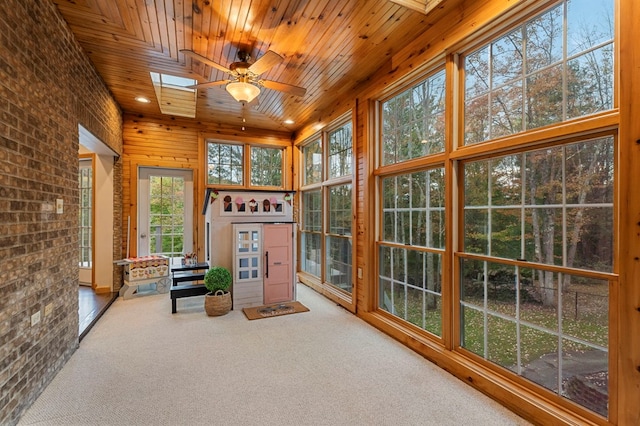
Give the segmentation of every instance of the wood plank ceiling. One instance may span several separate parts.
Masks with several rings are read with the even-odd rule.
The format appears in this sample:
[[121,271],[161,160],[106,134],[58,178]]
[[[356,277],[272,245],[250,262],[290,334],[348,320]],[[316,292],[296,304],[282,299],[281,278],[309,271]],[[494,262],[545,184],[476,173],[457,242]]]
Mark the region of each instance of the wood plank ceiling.
[[[382,67],[390,68],[391,57],[429,27],[425,14],[399,4],[407,1],[371,0],[53,0],[87,54],[125,112],[161,116],[149,72],[156,72],[196,79],[199,83],[228,79],[230,75],[180,53],[180,49],[189,49],[225,67],[238,60],[238,50],[248,51],[254,61],[271,49],[285,59],[262,74],[261,78],[306,88],[306,95],[299,97],[265,88],[254,102],[244,106],[232,98],[221,85],[197,91],[196,120],[241,128],[245,119],[247,127],[278,131],[294,131],[317,116]],[[153,101],[146,105],[135,101],[136,96],[144,96]],[[448,0],[429,0],[429,10]],[[283,124],[286,119],[294,120],[295,124]]]

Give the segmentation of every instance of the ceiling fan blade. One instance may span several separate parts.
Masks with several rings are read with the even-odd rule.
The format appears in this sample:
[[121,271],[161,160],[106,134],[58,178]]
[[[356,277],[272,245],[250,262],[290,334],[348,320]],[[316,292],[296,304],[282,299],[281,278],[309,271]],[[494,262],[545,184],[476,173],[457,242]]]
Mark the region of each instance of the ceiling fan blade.
[[207,59],[207,58],[192,51],[187,49],[183,49],[179,51],[186,56],[188,56],[203,63],[226,73],[233,74],[231,70],[211,60]]
[[248,68],[250,72],[256,75],[259,75],[268,70],[274,66],[280,63],[284,60],[282,56],[270,50],[269,50]]
[[275,90],[280,91],[301,97],[304,97],[306,93],[306,89],[304,88],[287,84],[268,80],[261,80],[258,82],[264,86],[264,87]]
[[226,84],[230,82],[230,80],[221,80],[217,81],[212,81],[204,83],[196,84],[197,85],[184,86],[185,88],[192,89],[202,89],[215,86],[222,85]]

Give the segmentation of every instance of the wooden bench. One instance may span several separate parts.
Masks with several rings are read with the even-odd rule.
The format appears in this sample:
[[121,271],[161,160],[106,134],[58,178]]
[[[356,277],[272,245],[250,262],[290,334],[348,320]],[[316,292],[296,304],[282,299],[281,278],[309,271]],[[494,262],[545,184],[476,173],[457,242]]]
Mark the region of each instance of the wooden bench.
[[172,268],[172,285],[170,290],[170,294],[172,305],[172,314],[177,312],[177,299],[185,297],[198,296],[208,293],[208,291],[203,283],[196,283],[199,281],[203,281],[206,271],[209,267],[207,263],[200,263],[195,265],[191,265]]

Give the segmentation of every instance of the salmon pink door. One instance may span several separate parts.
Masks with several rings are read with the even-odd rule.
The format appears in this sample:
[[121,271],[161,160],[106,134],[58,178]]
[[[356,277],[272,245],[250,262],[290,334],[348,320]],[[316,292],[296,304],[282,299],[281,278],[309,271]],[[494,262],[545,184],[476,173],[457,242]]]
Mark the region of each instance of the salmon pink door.
[[264,279],[264,304],[270,304],[289,301],[293,300],[293,251],[292,246],[293,240],[292,235],[293,231],[292,224],[263,224],[263,231]]

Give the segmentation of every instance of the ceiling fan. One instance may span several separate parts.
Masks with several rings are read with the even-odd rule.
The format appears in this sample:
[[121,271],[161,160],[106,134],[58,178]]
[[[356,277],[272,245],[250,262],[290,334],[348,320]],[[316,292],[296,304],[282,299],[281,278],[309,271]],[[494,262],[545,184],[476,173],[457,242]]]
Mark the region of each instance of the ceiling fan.
[[275,90],[302,97],[306,94],[306,89],[301,87],[291,85],[274,81],[259,79],[260,75],[284,60],[280,55],[270,50],[254,62],[249,64],[250,56],[247,52],[240,50],[237,54],[239,61],[231,63],[228,68],[217,63],[188,49],[182,49],[180,52],[207,65],[229,74],[231,78],[227,80],[210,81],[205,83],[198,84],[186,87],[191,88],[199,89],[226,84],[226,89],[232,97],[239,102],[248,103],[252,101],[256,96],[260,94],[260,87],[264,87]]

